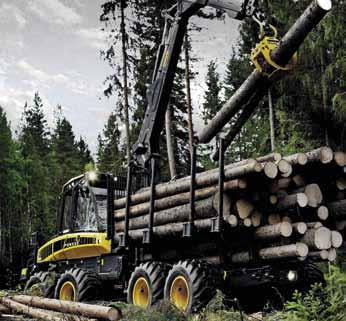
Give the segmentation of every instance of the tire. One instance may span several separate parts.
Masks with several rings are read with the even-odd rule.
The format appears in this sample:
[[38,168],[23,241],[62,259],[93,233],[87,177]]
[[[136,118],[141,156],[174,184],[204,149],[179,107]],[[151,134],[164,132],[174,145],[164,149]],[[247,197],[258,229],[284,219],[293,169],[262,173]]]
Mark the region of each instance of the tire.
[[215,296],[219,277],[219,275],[213,275],[213,269],[205,262],[194,260],[189,261],[181,261],[170,270],[166,280],[164,291],[164,297],[179,309],[186,313],[194,313],[198,312],[208,304],[211,299]]
[[61,275],[57,283],[55,290],[55,299],[74,301],[81,302],[86,302],[94,300],[100,297],[101,289],[101,283],[98,277],[95,273],[85,270],[78,268],[72,268]]
[[[54,293],[56,282],[56,274],[52,272],[38,272],[31,276],[29,280],[27,282],[24,289],[24,293],[27,294],[32,295],[37,294],[41,295],[46,298],[52,298],[54,297]],[[36,293],[37,290],[40,293]],[[36,284],[38,286],[35,288]]]
[[142,264],[141,264],[135,269],[130,278],[128,286],[127,295],[127,303],[135,305],[144,308],[148,308],[154,305],[163,299],[165,279],[167,275],[168,269],[167,265],[160,262],[147,262]]

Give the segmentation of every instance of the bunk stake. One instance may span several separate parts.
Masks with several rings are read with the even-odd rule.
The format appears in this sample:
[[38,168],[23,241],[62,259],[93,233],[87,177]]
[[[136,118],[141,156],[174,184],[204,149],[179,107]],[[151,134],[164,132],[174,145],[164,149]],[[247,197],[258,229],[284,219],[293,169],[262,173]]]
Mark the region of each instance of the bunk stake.
[[127,175],[126,196],[125,218],[125,222],[124,233],[119,234],[119,246],[122,247],[126,247],[128,246],[129,236],[129,220],[131,201],[132,180],[132,162],[129,162],[128,167]]
[[154,218],[155,206],[155,194],[156,178],[157,162],[159,161],[159,157],[161,157],[157,154],[153,154],[151,160],[151,176],[150,195],[149,216],[149,222],[148,229],[143,231],[143,244],[151,244],[153,239]]
[[218,188],[219,192],[218,196],[219,198],[218,211],[218,215],[216,219],[212,221],[212,232],[220,232],[222,231],[223,219],[223,208],[224,202],[223,204],[224,183],[224,161],[225,147],[225,143],[224,138],[220,137],[219,140],[219,171]]
[[107,239],[111,241],[113,245],[114,237],[114,231],[115,227],[114,216],[114,188],[115,190],[114,183],[114,177],[111,175],[107,175]]
[[195,199],[196,177],[196,164],[197,160],[196,153],[196,146],[194,145],[193,144],[191,154],[191,158],[190,187],[190,205],[189,222],[183,224],[183,237],[192,237],[194,228],[195,210]]

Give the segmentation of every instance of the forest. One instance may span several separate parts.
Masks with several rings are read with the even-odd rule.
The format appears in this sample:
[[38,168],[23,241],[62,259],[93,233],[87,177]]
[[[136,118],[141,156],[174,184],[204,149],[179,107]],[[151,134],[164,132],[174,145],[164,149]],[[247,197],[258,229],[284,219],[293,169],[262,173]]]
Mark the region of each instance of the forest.
[[[102,31],[109,44],[108,49],[99,53],[104,61],[115,71],[104,78],[104,96],[115,101],[115,106],[98,137],[97,155],[92,155],[87,142],[76,134],[60,106],[56,107],[54,126],[49,128],[44,112],[39,87],[31,101],[24,102],[19,132],[13,132],[6,116],[6,105],[0,107],[0,289],[14,286],[20,269],[26,263],[30,234],[37,230],[45,241],[55,233],[57,201],[62,185],[71,178],[92,169],[117,175],[124,173],[131,154],[131,146],[136,141],[146,108],[146,90],[154,68],[156,52],[160,43],[164,22],[160,12],[174,4],[174,0],[157,1],[153,0],[111,0],[103,3],[98,14]],[[346,89],[345,76],[346,70],[344,18],[346,14],[345,0],[339,0],[334,3],[334,9],[311,34],[299,51],[297,69],[273,87],[252,117],[237,136],[227,152],[227,163],[276,151],[285,154],[303,151],[325,145],[345,151]],[[175,168],[169,168],[167,160],[166,133],[161,136],[162,158],[161,163],[163,180],[174,176],[185,176],[190,170],[190,150],[195,132],[193,121],[199,108],[203,122],[209,121],[244,80],[253,68],[249,62],[251,50],[258,41],[258,26],[250,18],[240,25],[240,37],[237,46],[230,48],[229,60],[226,66],[220,66],[216,57],[208,63],[208,70],[205,80],[206,89],[201,106],[197,106],[191,85],[198,73],[196,62],[203,57],[203,53],[195,52],[192,34],[200,32],[209,32],[203,26],[203,19],[226,19],[224,12],[201,11],[199,24],[191,25],[180,60],[170,101],[171,138],[174,146]],[[263,0],[263,5],[271,23],[277,26],[281,36],[311,1]],[[202,147],[198,150],[201,170],[215,167],[210,158],[213,145]]]

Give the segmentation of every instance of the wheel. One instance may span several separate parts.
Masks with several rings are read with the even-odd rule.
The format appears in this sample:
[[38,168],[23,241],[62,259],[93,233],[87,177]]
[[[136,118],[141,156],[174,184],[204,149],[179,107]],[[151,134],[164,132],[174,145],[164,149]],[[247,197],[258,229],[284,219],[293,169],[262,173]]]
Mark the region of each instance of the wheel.
[[101,283],[99,279],[95,273],[78,268],[72,268],[61,275],[57,283],[55,290],[55,299],[83,302],[94,300],[100,296]]
[[165,280],[167,273],[168,269],[166,265],[162,263],[158,262],[147,262],[142,264],[141,264],[135,269],[130,278],[128,286],[127,297],[127,302],[136,306],[147,308],[156,304],[159,300],[163,299],[163,295]]
[[29,280],[27,282],[25,286],[24,291],[25,294],[42,296],[48,298],[53,298],[54,296],[54,292],[56,281],[56,274],[52,272],[38,272],[31,276]]
[[164,291],[164,297],[177,307],[180,310],[187,313],[194,313],[199,311],[208,304],[211,299],[216,295],[216,280],[218,280],[218,276],[212,275],[213,268],[212,270],[209,265],[201,261],[192,260],[190,261],[181,261],[170,270],[166,280]]

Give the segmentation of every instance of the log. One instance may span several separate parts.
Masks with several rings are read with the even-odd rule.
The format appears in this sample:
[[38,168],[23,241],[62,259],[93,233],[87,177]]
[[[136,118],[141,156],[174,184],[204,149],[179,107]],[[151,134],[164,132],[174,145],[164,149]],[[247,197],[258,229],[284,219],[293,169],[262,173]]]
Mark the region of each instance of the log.
[[300,175],[294,175],[292,179],[296,186],[298,187],[302,187],[306,185],[306,181],[304,177]]
[[252,226],[252,222],[251,218],[247,217],[249,218],[245,218],[242,223],[243,223],[243,226],[247,227],[251,227]]
[[323,196],[320,187],[316,184],[310,184],[305,187],[304,194],[307,196],[308,200],[308,206],[316,208],[317,207],[320,205],[323,199]]
[[245,199],[240,199],[236,201],[236,209],[238,216],[242,219],[244,219],[250,216],[254,209],[254,205],[247,200]]
[[0,316],[1,318],[1,314],[9,314],[10,312],[9,308],[8,308],[5,306],[1,304],[0,305]]
[[331,216],[335,218],[342,217],[346,217],[346,199],[338,201],[329,203],[326,205],[328,209]]
[[303,193],[299,193],[295,194],[287,195],[286,197],[279,199],[279,203],[277,204],[276,209],[279,211],[283,211],[293,207],[298,206],[302,208],[306,207],[308,204],[308,200],[307,196]]
[[327,164],[331,162],[332,161],[334,157],[332,149],[331,149],[328,147],[322,147],[317,149],[316,149],[306,153],[306,155],[309,163],[310,162],[314,162],[319,161],[323,163],[323,164]]
[[35,318],[42,320],[51,321],[64,321],[68,320],[75,321],[91,321],[91,319],[67,314],[53,311],[45,310],[31,307],[17,302],[13,300],[8,297],[2,297],[0,300],[1,303],[10,309],[18,313],[28,315]]
[[247,263],[252,259],[250,253],[245,251],[246,252],[241,252],[233,254],[231,257],[231,259],[232,263],[239,264]]
[[285,222],[292,223],[292,219],[288,216],[283,216],[281,220],[283,222]]
[[264,165],[264,172],[267,177],[273,179],[277,177],[278,173],[278,167],[275,163],[271,162],[266,162]]
[[307,164],[308,160],[308,158],[306,154],[304,153],[299,153],[291,155],[283,158],[289,162],[292,166],[299,165],[303,166]]
[[293,229],[291,224],[287,222],[283,222],[278,224],[274,225],[263,226],[256,229],[254,235],[255,239],[263,240],[274,239],[282,236],[283,237],[289,237],[292,235]]
[[274,205],[278,203],[278,197],[275,195],[270,195],[269,200],[270,204]]
[[306,232],[308,228],[306,223],[304,222],[296,222],[298,223],[293,223],[292,225],[293,229],[297,234],[304,235]]
[[316,229],[309,229],[300,241],[308,245],[309,247],[320,250],[326,250],[330,249],[332,245],[331,242],[331,235],[332,235],[331,231],[327,228],[322,226]]
[[346,178],[340,178],[336,180],[336,186],[339,191],[344,191],[346,188]]
[[119,309],[112,307],[103,307],[105,306],[87,304],[78,302],[64,301],[53,299],[49,299],[40,297],[21,295],[12,296],[12,300],[29,306],[44,309],[52,310],[64,313],[76,314],[84,317],[106,319],[104,320],[116,321],[120,319],[122,315]]
[[255,159],[259,162],[278,162],[282,159],[282,155],[279,153],[275,152],[264,156],[262,156]]
[[302,243],[295,243],[297,244],[293,244],[275,247],[265,248],[260,250],[259,252],[259,256],[260,258],[265,260],[269,259],[290,258],[301,257],[306,257],[308,254],[309,250],[307,245]]
[[[157,199],[174,195],[187,192],[190,190],[190,180],[187,178],[183,178],[172,182],[160,184],[157,185],[155,189],[156,202]],[[233,168],[232,166],[225,166],[225,181],[229,181],[246,175],[252,173],[261,172],[263,169],[260,163],[253,160],[244,165],[238,166]],[[218,171],[212,170],[196,175],[196,189],[213,186],[218,183],[219,175]],[[147,189],[131,196],[131,205],[147,202],[150,198],[150,189]],[[124,208],[126,204],[126,198],[115,200],[113,208],[118,209]],[[238,190],[240,181],[239,180],[232,186]]]
[[334,154],[334,158],[335,162],[338,166],[342,166],[340,167],[346,166],[346,153],[344,152],[336,152]]
[[252,226],[257,227],[259,227],[261,225],[262,217],[262,213],[260,213],[260,212],[256,210],[252,213],[251,218]]
[[337,221],[336,224],[336,229],[339,231],[341,231],[345,229],[346,227],[346,220],[344,221]]
[[231,227],[235,227],[238,226],[238,220],[237,216],[233,215],[230,215],[226,217],[225,220]]
[[316,229],[323,226],[324,225],[320,222],[310,222],[306,223],[306,224],[309,230],[310,229]]
[[328,260],[329,251],[325,250],[321,250],[323,251],[317,251],[309,252],[308,255],[309,258],[314,259]]
[[[184,205],[175,207],[161,211],[155,212],[154,219],[154,226],[159,226],[168,224],[188,221],[191,209],[190,208],[190,204],[186,204]],[[200,200],[195,203],[195,219],[202,219],[209,218],[217,216],[218,212],[218,196],[216,195],[206,199]],[[149,214],[136,217],[130,218],[129,225],[129,229],[132,230],[143,229],[148,227],[149,221]],[[224,218],[230,215],[230,199],[228,195],[224,194],[224,215],[223,213]],[[119,232],[123,231],[125,226],[124,221],[116,222],[116,231]]]
[[340,232],[336,231],[332,231],[331,234],[331,244],[333,248],[340,248],[342,246],[343,242],[343,238]]
[[317,211],[317,215],[320,220],[324,221],[328,219],[329,215],[329,211],[327,207],[325,206],[320,206]]
[[330,262],[334,262],[335,261],[337,257],[337,253],[335,249],[333,248],[329,250],[328,253],[328,259]]
[[268,217],[268,224],[273,225],[280,223],[281,223],[281,218],[280,214],[270,214]]
[[286,189],[290,186],[292,182],[292,178],[288,177],[290,178],[282,178],[273,182],[272,183],[270,187],[270,191],[271,193],[275,193],[279,191],[279,190]]
[[[183,222],[179,223],[173,223],[165,225],[159,226],[155,226],[153,230],[153,234],[158,238],[168,238],[181,237],[183,232]],[[194,221],[194,227],[196,232],[202,232],[211,231],[212,222],[210,218],[204,219]],[[132,240],[137,241],[142,241],[144,229],[139,229],[135,230],[129,230],[129,236]]]
[[[266,75],[256,70],[255,69],[252,73],[235,93],[222,107],[211,121],[206,125],[198,135],[199,142],[204,143],[210,142],[239,110],[247,103],[250,97],[261,87],[260,95],[262,98],[270,87],[271,82]],[[271,57],[276,63],[283,66],[287,64],[307,36],[311,31],[323,18],[332,7],[331,0],[314,0],[281,40],[276,49],[272,52]]]
[[277,165],[280,172],[283,177],[289,177],[292,173],[293,169],[292,166],[287,160],[283,159],[279,161]]
[[[183,193],[159,199],[155,201],[155,211],[159,211],[172,208],[183,205],[188,204],[190,200],[190,192],[185,192],[187,193]],[[149,213],[150,202],[143,203],[130,207],[130,217],[135,217]],[[195,199],[196,201],[204,199],[213,195],[218,192],[218,186],[213,186],[211,187],[204,188],[195,191]],[[224,184],[224,191],[229,191],[229,187],[234,187],[234,185],[240,186],[244,186],[245,181],[239,180],[241,181],[229,181]],[[114,215],[117,220],[123,219],[125,217],[126,209],[121,209],[115,211]]]

